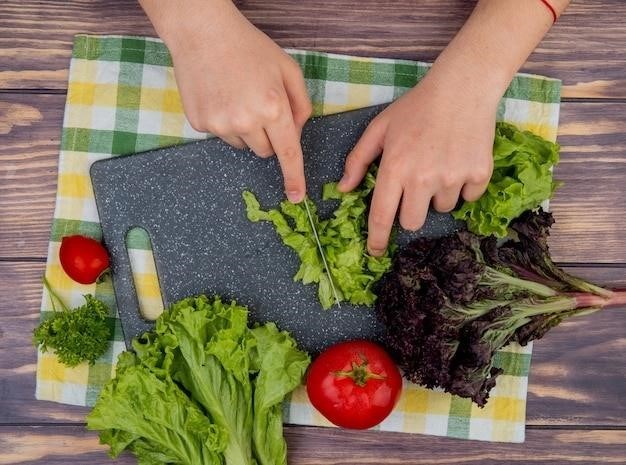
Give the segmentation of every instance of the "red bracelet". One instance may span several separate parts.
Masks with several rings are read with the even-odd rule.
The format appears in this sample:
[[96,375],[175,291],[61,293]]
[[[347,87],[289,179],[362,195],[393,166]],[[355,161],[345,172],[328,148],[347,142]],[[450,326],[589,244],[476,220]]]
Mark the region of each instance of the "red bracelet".
[[540,0],[550,11],[553,17],[553,24],[556,23],[556,22],[558,18],[557,14],[554,8],[549,2],[548,0]]

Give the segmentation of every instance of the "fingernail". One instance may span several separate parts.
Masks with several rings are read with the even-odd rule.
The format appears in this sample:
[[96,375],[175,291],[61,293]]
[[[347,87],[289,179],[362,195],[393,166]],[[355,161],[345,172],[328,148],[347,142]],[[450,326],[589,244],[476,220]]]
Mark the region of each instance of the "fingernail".
[[303,200],[303,196],[301,192],[299,191],[287,191],[287,197],[290,202],[294,203],[298,203],[302,201]]
[[340,188],[344,188],[348,185],[349,181],[349,176],[346,174],[344,174],[342,178],[340,180],[338,184],[339,189]]
[[384,249],[379,249],[369,248],[369,251],[370,255],[378,257],[382,256],[384,253]]

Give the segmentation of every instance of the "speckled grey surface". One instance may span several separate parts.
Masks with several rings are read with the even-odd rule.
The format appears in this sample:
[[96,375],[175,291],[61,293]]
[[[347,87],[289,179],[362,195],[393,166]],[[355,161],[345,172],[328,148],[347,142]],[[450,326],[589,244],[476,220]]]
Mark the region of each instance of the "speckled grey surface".
[[[337,341],[353,338],[378,339],[381,329],[372,309],[342,305],[341,309],[322,310],[316,296],[316,286],[295,283],[292,278],[299,265],[296,254],[282,244],[270,224],[248,222],[240,193],[247,188],[254,192],[264,208],[276,206],[284,198],[281,174],[275,157],[263,161],[247,151],[236,150],[219,140],[212,139],[130,156],[97,161],[90,170],[103,230],[104,242],[110,253],[115,293],[126,341],[153,326],[140,317],[125,241],[128,230],[136,226],[146,228],[152,241],[156,265],[165,306],[187,296],[203,293],[216,294],[249,306],[253,321],[274,321],[282,329],[289,330],[304,348],[314,353]],[[309,195],[320,206],[320,215],[329,215],[337,204],[332,202],[320,203],[321,189],[323,183],[341,178],[345,157],[373,116],[381,110],[380,106],[311,120],[305,127],[302,138]],[[430,212],[426,225],[419,234],[438,235],[452,231],[457,226],[450,216]],[[412,236],[402,232],[397,239],[403,244]]]

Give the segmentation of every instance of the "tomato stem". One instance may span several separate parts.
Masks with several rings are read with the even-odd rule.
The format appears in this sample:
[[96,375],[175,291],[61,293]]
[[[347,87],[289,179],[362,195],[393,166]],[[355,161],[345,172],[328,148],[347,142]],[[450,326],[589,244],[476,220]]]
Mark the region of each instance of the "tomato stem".
[[338,371],[334,372],[335,376],[340,377],[347,377],[353,380],[356,385],[360,387],[364,387],[370,379],[383,380],[387,378],[381,374],[374,373],[369,370],[367,359],[360,353],[361,363],[353,361],[351,364],[351,371]]
[[108,267],[102,271],[96,280],[95,283],[98,284],[103,283],[106,278],[106,277],[111,275],[111,271],[110,267]]
[[52,288],[44,274],[43,279],[43,283],[50,296],[51,303],[54,311],[56,312],[57,310],[55,303],[55,298],[61,306],[64,311],[70,311],[70,310],[58,295]]

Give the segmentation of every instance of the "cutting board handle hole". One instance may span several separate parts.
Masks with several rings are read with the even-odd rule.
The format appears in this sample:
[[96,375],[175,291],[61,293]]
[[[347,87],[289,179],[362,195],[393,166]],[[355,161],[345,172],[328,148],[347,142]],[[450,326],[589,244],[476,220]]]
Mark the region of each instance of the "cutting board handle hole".
[[140,314],[145,320],[154,321],[163,312],[164,306],[150,237],[147,231],[140,227],[133,227],[128,232],[125,239],[134,285],[136,291]]

